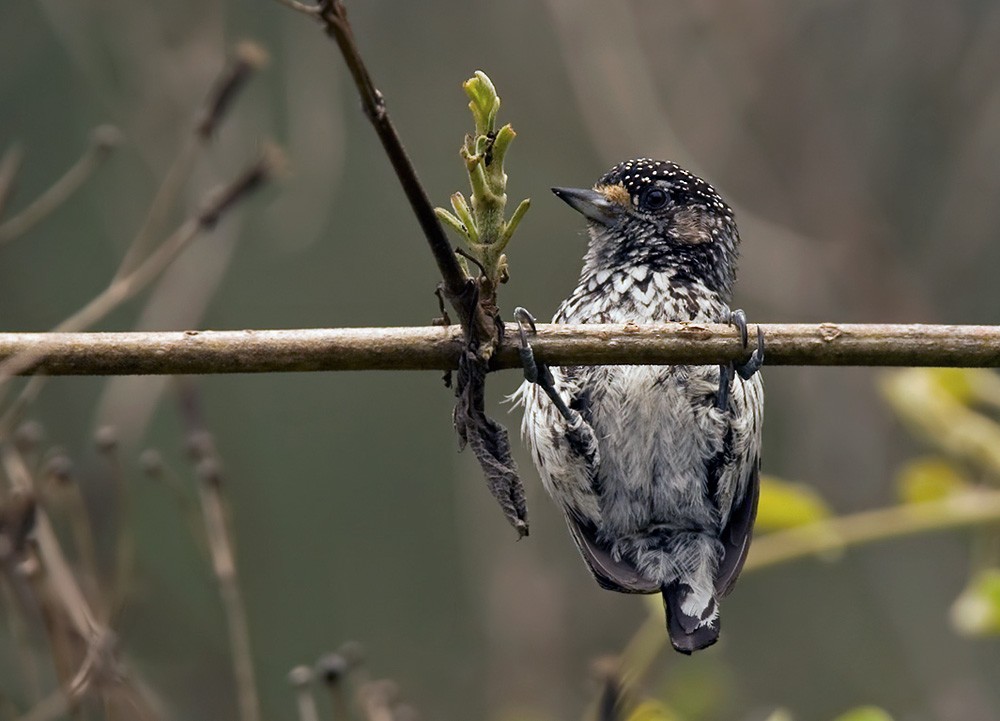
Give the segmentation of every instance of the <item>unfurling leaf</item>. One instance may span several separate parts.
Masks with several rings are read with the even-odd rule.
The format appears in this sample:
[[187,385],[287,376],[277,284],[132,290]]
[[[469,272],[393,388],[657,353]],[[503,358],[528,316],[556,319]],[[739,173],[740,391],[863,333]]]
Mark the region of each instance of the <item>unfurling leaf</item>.
[[507,177],[504,167],[505,156],[516,134],[509,124],[496,129],[496,116],[500,106],[500,99],[492,82],[482,71],[476,71],[475,76],[462,84],[470,100],[469,107],[473,115],[475,132],[466,136],[460,151],[466,167],[472,192],[468,201],[459,193],[452,194],[451,201],[454,214],[443,215],[448,212],[437,208],[439,217],[468,243],[467,251],[475,260],[481,271],[480,282],[484,306],[496,307],[496,287],[507,279],[509,272],[503,251],[528,207],[527,200],[520,203],[510,220],[505,220]]

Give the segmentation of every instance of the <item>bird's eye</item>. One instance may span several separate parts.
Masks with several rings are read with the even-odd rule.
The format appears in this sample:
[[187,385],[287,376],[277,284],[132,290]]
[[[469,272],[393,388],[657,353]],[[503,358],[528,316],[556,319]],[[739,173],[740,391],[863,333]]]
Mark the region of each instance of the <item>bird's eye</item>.
[[668,197],[666,192],[659,188],[654,187],[646,191],[642,197],[642,205],[644,209],[653,211],[658,210],[666,205]]

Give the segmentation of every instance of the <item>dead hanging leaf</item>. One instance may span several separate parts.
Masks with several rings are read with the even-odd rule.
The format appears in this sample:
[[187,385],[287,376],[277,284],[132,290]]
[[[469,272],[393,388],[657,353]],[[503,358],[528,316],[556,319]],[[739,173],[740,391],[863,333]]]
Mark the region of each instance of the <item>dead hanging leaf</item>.
[[528,535],[527,511],[524,491],[510,447],[508,432],[501,424],[486,415],[484,408],[484,396],[486,372],[485,364],[477,358],[474,351],[468,349],[459,362],[456,388],[457,402],[454,412],[454,423],[463,449],[467,444],[476,456],[486,478],[488,488],[500,505],[505,516],[521,537]]
[[[459,436],[461,450],[468,445],[475,455],[484,473],[489,490],[500,505],[505,516],[521,537],[528,536],[527,508],[524,491],[511,450],[508,433],[504,427],[485,413],[484,392],[488,366],[480,347],[484,342],[476,328],[476,323],[463,323],[465,331],[465,351],[460,358],[456,386],[457,400],[453,415],[454,426]],[[449,295],[449,299],[456,308],[475,308],[480,302],[478,283],[468,283],[464,295],[456,298]],[[503,324],[495,312],[489,316],[494,320],[497,334],[502,336]]]

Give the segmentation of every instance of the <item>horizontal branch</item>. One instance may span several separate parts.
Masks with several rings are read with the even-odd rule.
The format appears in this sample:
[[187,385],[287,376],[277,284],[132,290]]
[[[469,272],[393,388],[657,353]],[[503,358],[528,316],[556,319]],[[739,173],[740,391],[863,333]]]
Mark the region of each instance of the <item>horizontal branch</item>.
[[[460,327],[435,327],[94,333],[0,333],[0,363],[16,355],[34,360],[23,373],[42,371],[54,375],[109,375],[246,373],[347,370],[442,370],[455,368],[463,346]],[[964,367],[1000,367],[1000,326],[894,325],[823,324],[761,324],[766,342],[766,365],[941,366]],[[718,363],[747,356],[733,328],[727,325],[674,323],[659,325],[540,325],[532,343],[537,358],[554,365]],[[494,359],[494,369],[519,367],[516,326],[508,324],[506,337]]]

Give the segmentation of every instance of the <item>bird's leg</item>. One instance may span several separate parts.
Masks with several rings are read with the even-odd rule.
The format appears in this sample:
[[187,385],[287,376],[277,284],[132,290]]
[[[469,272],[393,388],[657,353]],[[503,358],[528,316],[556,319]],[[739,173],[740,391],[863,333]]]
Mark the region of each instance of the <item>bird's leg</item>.
[[597,455],[597,442],[592,428],[578,411],[570,408],[561,396],[555,386],[555,380],[547,364],[536,361],[528,337],[528,333],[536,333],[535,319],[530,312],[521,306],[514,309],[514,316],[517,323],[520,339],[519,351],[525,379],[539,386],[550,399],[567,424],[567,438],[574,449],[582,456],[592,463],[596,463]]
[[719,410],[724,412],[728,410],[728,401],[732,382],[734,378],[735,372],[733,362],[720,364],[720,374],[719,387],[716,400],[716,406]]
[[527,338],[529,329],[532,334],[537,333],[534,316],[521,306],[514,309],[514,316],[518,326],[520,341],[519,351],[525,378],[530,382],[539,386],[553,402],[559,412],[567,422],[573,423],[579,414],[569,408],[556,389],[554,379],[548,365],[535,360],[532,348]]
[[[758,324],[757,331],[757,344],[749,359],[743,363],[731,362],[720,366],[720,380],[716,406],[723,411],[727,410],[729,394],[734,377],[737,373],[744,380],[748,380],[762,367],[764,360],[764,345],[763,332]],[[749,347],[746,313],[741,309],[737,309],[730,314],[729,323],[737,327],[744,348]]]

